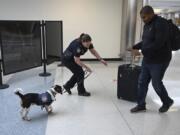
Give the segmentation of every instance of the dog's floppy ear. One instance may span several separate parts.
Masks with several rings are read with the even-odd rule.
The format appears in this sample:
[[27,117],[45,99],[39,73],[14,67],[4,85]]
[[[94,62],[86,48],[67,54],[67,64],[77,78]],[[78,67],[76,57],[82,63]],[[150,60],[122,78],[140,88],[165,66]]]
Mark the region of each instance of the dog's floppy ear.
[[62,86],[56,85],[54,86],[56,87],[60,87]]
[[55,91],[61,94],[62,94],[62,87],[58,85],[55,85],[54,90],[55,88]]

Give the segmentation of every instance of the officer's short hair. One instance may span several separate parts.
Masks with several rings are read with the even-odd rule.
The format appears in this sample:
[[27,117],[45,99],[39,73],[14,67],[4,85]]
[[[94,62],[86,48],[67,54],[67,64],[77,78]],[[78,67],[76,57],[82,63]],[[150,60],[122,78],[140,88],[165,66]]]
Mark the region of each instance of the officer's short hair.
[[88,42],[93,40],[91,38],[90,35],[83,33],[82,33],[79,38],[80,41],[83,42]]
[[154,14],[154,11],[152,7],[148,5],[145,6],[141,9],[140,14]]

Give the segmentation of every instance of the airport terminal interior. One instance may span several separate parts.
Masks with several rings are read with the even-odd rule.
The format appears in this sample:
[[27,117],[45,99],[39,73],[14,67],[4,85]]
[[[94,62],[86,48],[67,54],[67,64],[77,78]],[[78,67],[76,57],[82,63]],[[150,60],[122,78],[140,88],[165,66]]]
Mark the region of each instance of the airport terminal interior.
[[[180,135],[180,49],[172,52],[172,58],[169,66],[164,76],[163,82],[170,97],[175,101],[166,113],[159,113],[159,109],[162,105],[161,101],[150,82],[146,99],[146,111],[135,113],[131,113],[131,109],[137,105],[136,101],[128,100],[128,98],[119,97],[118,92],[122,85],[128,88],[132,85],[131,81],[138,82],[138,78],[127,77],[129,81],[119,82],[120,76],[118,70],[119,66],[130,64],[132,70],[142,66],[143,54],[133,58],[131,52],[126,50],[142,40],[144,22],[140,19],[140,12],[143,6],[150,5],[154,10],[155,14],[173,22],[176,27],[180,29],[180,0],[75,0],[32,0],[28,1],[20,0],[0,0],[0,56],[1,54],[0,64],[0,135]],[[36,105],[32,105],[29,110],[28,116],[32,119],[29,121],[22,118],[21,108],[22,100],[14,93],[19,89],[21,94],[34,93],[40,94],[54,90],[54,85],[60,85],[62,88],[72,75],[72,73],[63,63],[64,52],[71,42],[78,37],[84,32],[91,36],[94,48],[99,54],[101,58],[99,62],[90,52],[90,48],[86,54],[81,57],[81,62],[88,66],[93,71],[90,73],[85,73],[84,83],[86,91],[90,92],[92,96],[80,96],[77,90],[78,82],[71,90],[71,95],[63,91],[63,94],[57,94],[54,101],[51,105],[53,109],[51,113],[46,113],[46,108]],[[130,93],[136,94],[135,88],[130,90],[123,89],[126,94],[137,97],[137,95],[131,95]],[[102,59],[107,62],[107,66],[103,64]],[[49,95],[53,97],[53,93]]]

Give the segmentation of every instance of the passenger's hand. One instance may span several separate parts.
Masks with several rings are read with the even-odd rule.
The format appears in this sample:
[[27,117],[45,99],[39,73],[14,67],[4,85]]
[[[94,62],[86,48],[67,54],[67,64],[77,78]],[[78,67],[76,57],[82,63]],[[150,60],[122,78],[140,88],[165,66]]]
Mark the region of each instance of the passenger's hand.
[[134,49],[131,47],[126,49],[128,50],[126,51],[130,51],[134,57],[139,56],[142,54],[138,51],[140,50]]
[[131,52],[132,50],[133,52],[133,48],[131,47],[129,48],[126,49],[126,50]]
[[99,61],[106,66],[108,65],[106,61],[102,59]]
[[139,50],[135,49],[131,49],[133,50],[131,51],[133,56],[136,57],[137,56],[141,56],[141,52],[140,54]]

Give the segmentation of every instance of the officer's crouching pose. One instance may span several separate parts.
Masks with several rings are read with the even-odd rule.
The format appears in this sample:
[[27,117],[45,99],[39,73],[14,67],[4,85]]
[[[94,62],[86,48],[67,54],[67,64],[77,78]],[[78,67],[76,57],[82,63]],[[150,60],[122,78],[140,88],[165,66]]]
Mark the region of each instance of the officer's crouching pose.
[[84,73],[83,68],[85,68],[88,72],[92,72],[92,70],[80,60],[80,56],[85,54],[87,51],[89,49],[91,53],[105,65],[107,65],[106,61],[103,60],[94,48],[92,42],[90,41],[92,41],[91,37],[87,34],[81,34],[79,38],[72,41],[65,51],[64,52],[62,60],[62,62],[73,74],[69,81],[63,86],[64,88],[68,93],[69,94],[71,94],[71,90],[69,89],[73,88],[76,83],[77,83],[77,88],[79,97],[80,96],[90,96],[90,93],[86,91],[85,87],[84,86]]

